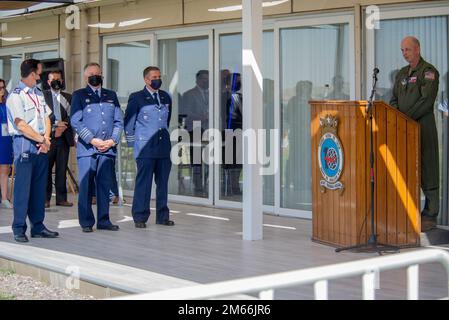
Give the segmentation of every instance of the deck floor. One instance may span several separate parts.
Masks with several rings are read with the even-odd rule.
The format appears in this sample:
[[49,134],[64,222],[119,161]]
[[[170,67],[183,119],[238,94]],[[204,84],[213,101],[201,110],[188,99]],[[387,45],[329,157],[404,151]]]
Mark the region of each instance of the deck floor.
[[[57,239],[31,239],[27,245],[109,261],[199,283],[208,283],[300,269],[373,257],[377,254],[347,252],[335,253],[334,248],[311,242],[312,225],[310,220],[264,215],[264,241],[243,241],[241,233],[242,229],[241,211],[220,209],[182,204],[170,203],[171,217],[177,224],[173,227],[155,225],[153,213],[150,219],[147,229],[136,229],[131,218],[131,209],[128,204],[122,207],[112,206],[110,212],[112,221],[120,226],[120,232],[98,231],[88,234],[82,233],[77,221],[77,208],[52,207],[46,211],[46,224],[49,229],[60,231],[61,236]],[[420,267],[420,299],[432,299],[447,296],[447,280],[443,267],[438,264],[429,264]],[[380,289],[375,292],[378,299],[404,299],[406,295],[406,270],[396,270],[382,273],[380,277]],[[330,299],[360,299],[362,291],[361,278],[350,278],[330,282],[329,295]],[[313,299],[312,286],[303,287],[278,290],[274,296],[278,299]],[[12,211],[0,209],[0,241],[14,242],[9,226],[12,220]]]

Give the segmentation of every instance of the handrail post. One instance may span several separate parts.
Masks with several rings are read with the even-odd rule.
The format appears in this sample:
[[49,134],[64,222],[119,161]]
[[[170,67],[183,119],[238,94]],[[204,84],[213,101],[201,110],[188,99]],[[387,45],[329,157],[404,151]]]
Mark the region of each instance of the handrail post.
[[314,286],[315,300],[328,300],[328,281],[326,280],[321,280],[316,282],[315,281]]
[[363,299],[366,300],[374,300],[375,298],[375,283],[376,279],[375,272],[371,271],[367,271],[363,276]]
[[262,300],[274,300],[274,289],[269,289],[271,290],[266,290],[259,292],[259,299]]
[[418,300],[419,294],[419,265],[412,265],[407,268],[407,299],[410,300]]

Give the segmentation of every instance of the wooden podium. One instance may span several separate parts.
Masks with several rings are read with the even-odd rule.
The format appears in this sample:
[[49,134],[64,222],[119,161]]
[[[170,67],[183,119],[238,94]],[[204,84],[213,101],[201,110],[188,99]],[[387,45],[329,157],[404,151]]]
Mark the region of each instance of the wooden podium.
[[[370,139],[369,118],[366,112],[368,101],[310,101],[311,111],[312,186],[313,236],[311,240],[337,247],[341,247],[366,243],[371,231],[370,194]],[[420,137],[419,124],[394,108],[381,101],[375,101],[373,112],[373,130],[375,190],[375,210],[376,232],[379,243],[406,247],[419,246],[421,225],[420,216]]]

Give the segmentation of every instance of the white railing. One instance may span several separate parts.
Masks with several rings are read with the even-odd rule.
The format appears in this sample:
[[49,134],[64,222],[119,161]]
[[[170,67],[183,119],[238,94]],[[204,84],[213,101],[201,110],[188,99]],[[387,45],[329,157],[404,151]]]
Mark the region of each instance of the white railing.
[[449,296],[449,253],[438,249],[424,249],[411,252],[373,258],[319,267],[248,278],[167,290],[150,293],[125,296],[116,299],[135,300],[171,300],[214,299],[227,297],[234,295],[248,293],[258,293],[259,298],[265,300],[274,300],[274,291],[281,288],[292,287],[310,284],[314,285],[315,300],[328,300],[328,281],[347,277],[362,276],[363,290],[363,299],[370,300],[375,299],[376,284],[379,272],[407,267],[407,299],[416,301],[419,297],[419,264],[438,262],[444,266],[446,273],[446,284],[448,288],[448,297],[441,297],[446,300]]

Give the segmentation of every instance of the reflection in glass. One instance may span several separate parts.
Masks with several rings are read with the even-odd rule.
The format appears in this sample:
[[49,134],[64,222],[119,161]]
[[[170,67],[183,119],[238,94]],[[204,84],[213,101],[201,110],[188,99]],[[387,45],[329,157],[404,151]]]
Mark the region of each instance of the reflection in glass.
[[[274,31],[265,31],[263,34],[263,41],[262,64],[263,86],[263,128],[267,130],[266,139],[266,154],[270,156],[273,151],[275,154],[279,150],[270,150],[270,141],[271,137],[269,129],[274,129],[274,49]],[[273,206],[274,204],[274,197],[275,193],[274,188],[275,175],[265,175],[263,178],[263,204]]]
[[162,88],[170,93],[173,99],[172,113],[170,127],[170,132],[177,128],[186,129],[190,141],[181,140],[180,157],[181,163],[172,167],[169,183],[169,194],[209,198],[209,166],[202,161],[202,152],[208,142],[201,139],[203,132],[209,128],[209,62],[209,41],[207,37],[184,39],[172,39],[159,41],[159,65],[161,69],[163,83]]
[[241,73],[231,73],[226,78],[225,82],[228,89],[227,93],[227,98],[225,108],[225,123],[223,136],[224,140],[222,151],[222,167],[224,175],[224,192],[225,196],[231,195],[229,196],[241,197],[242,191],[240,184],[240,178],[242,171],[242,156],[241,158],[242,140],[241,133],[243,121],[242,113],[243,111],[243,105],[241,89],[242,86]]
[[312,99],[349,99],[349,26],[344,24],[282,29],[280,33],[281,65],[281,128],[282,132],[281,153],[281,207],[290,209],[311,210],[311,158],[312,160],[310,141],[310,109],[308,101]]
[[[439,140],[440,166],[440,183],[441,197],[440,212],[447,206],[447,178],[444,178],[443,172],[448,172],[448,120],[439,107],[441,108],[442,102],[447,101],[448,97],[448,16],[409,18],[404,19],[384,20],[380,21],[380,29],[375,31],[375,64],[380,70],[378,77],[378,93],[377,98],[389,103],[391,96],[391,91],[397,72],[408,63],[403,58],[400,48],[401,41],[405,36],[412,35],[416,37],[420,40],[421,50],[421,54],[424,59],[436,67],[440,74],[440,82],[438,95],[434,106]],[[448,224],[448,217],[440,214],[439,217],[441,223]]]
[[0,56],[0,78],[5,79],[7,91],[11,92],[17,84],[20,79],[20,65],[22,61],[22,54],[14,54],[16,55]]
[[[238,134],[238,129],[242,129],[242,100],[241,83],[242,61],[242,34],[227,34],[220,36],[219,45],[220,50],[219,59],[220,80],[219,87],[220,97],[219,128],[222,133],[222,140],[223,144],[222,151],[222,159],[223,163],[220,167],[220,199],[234,201],[242,201],[242,171],[241,158],[237,154],[237,144],[242,140],[232,136],[232,134]],[[230,141],[234,144],[226,146],[225,152],[225,129],[230,135]],[[242,144],[239,144],[240,149]]]
[[[219,77],[220,81],[219,86],[220,97],[219,116],[219,128],[222,132],[226,129],[232,129],[231,133],[235,133],[237,129],[241,129],[241,122],[239,128],[239,119],[242,115],[243,110],[240,108],[243,102],[241,98],[242,94],[239,82],[241,82],[242,62],[242,38],[241,34],[227,34],[220,36],[220,73]],[[262,64],[261,68],[263,77],[263,128],[267,129],[266,141],[266,154],[270,154],[278,151],[270,149],[270,136],[269,129],[274,129],[274,35],[273,31],[265,31],[263,34],[263,44]],[[221,165],[220,170],[220,199],[232,201],[242,201],[243,175],[241,161],[241,150],[237,150],[235,143],[232,149],[233,155],[230,160],[230,163]],[[274,205],[274,175],[263,176],[263,203],[266,205]],[[222,157],[223,163],[226,156],[223,151]],[[236,142],[240,139],[234,138],[233,141]]]
[[[135,41],[131,42],[114,44],[107,45],[107,66],[103,66],[107,69],[107,76],[106,83],[108,88],[116,91],[122,110],[125,111],[129,95],[133,92],[140,90],[144,87],[143,76],[143,72],[144,68],[150,65],[151,59],[150,41]],[[135,186],[136,164],[133,155],[133,149],[127,147],[125,135],[122,135],[122,140],[120,146],[120,158],[122,171],[121,184],[124,190],[133,191]]]
[[54,59],[59,58],[58,52],[56,50],[52,50],[50,51],[46,51],[27,53],[25,55],[25,59],[29,59],[30,58],[40,60],[50,59]]

